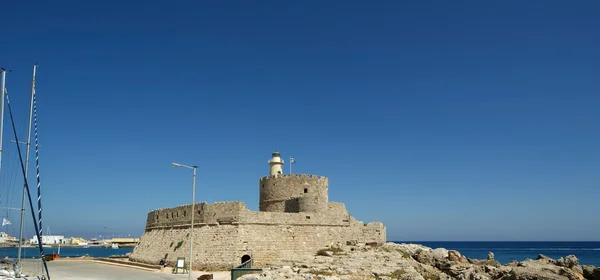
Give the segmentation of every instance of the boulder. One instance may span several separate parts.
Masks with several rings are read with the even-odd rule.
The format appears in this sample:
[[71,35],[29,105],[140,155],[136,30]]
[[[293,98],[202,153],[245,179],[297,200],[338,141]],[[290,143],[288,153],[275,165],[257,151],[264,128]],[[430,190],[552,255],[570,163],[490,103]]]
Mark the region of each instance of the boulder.
[[570,255],[565,258],[565,263],[566,267],[572,268],[579,265],[579,261],[577,257],[574,255]]
[[582,273],[585,278],[589,280],[594,280],[594,278],[593,276],[595,267],[590,265],[584,265],[586,266],[582,266]]
[[559,258],[556,262],[556,265],[560,266],[565,267],[571,268],[576,266],[579,265],[579,261],[577,257],[573,255],[569,255],[564,258],[563,257]]
[[504,276],[501,280],[570,280],[565,276],[559,275],[550,271],[530,268],[526,267],[515,267],[510,270],[509,274]]
[[511,261],[511,262],[506,264],[506,266],[513,267],[517,267],[519,263],[515,260]]
[[539,254],[537,258],[536,259],[536,260],[545,262],[553,264],[556,264],[556,260],[553,259],[542,254]]
[[435,259],[438,261],[445,261],[446,258],[448,258],[448,250],[443,248],[437,248],[432,251]]
[[433,254],[432,251],[426,250],[419,250],[421,251],[417,251],[413,256],[414,259],[419,262],[423,264],[432,265],[430,266],[435,266],[436,262]]
[[585,280],[585,279],[582,274],[579,273],[571,269],[562,267],[559,270],[559,275],[565,276],[570,280]]
[[467,259],[469,263],[477,265],[483,265],[496,267],[500,267],[501,265],[498,261],[494,260],[484,260],[470,259],[471,258]]
[[466,263],[468,262],[467,258],[463,256],[457,251],[453,250],[449,250],[448,253],[448,260],[451,261],[458,263]]

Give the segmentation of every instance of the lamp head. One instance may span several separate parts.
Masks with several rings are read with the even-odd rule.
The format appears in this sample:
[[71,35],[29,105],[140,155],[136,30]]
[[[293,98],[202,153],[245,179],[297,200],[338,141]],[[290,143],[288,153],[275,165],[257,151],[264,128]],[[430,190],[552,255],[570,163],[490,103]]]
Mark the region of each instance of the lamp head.
[[183,165],[176,163],[172,163],[172,166],[175,167],[180,167]]

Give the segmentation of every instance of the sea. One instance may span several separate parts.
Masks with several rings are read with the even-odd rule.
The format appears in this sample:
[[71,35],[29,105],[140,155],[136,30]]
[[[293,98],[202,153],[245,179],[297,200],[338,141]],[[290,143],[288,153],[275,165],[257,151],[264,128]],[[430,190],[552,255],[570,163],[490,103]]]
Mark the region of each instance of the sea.
[[496,260],[503,264],[509,263],[514,260],[518,261],[522,261],[526,259],[536,259],[539,254],[543,254],[549,257],[556,259],[570,255],[574,255],[578,258],[581,265],[589,265],[600,266],[600,242],[443,242],[421,241],[391,241],[397,243],[413,243],[422,245],[433,248],[445,248],[449,250],[456,250],[468,258],[477,259],[486,259],[489,252],[493,252]]
[[[445,248],[449,250],[456,250],[468,258],[479,259],[486,259],[489,252],[493,252],[496,260],[503,264],[509,263],[514,260],[518,261],[522,261],[528,258],[535,259],[540,253],[555,259],[569,255],[575,255],[579,260],[581,265],[589,265],[600,266],[600,242],[443,242],[421,241],[391,241],[397,243],[413,243],[422,245],[433,248]],[[117,249],[96,247],[88,248],[61,248],[60,254],[61,258],[70,257],[79,257],[87,255],[91,257],[107,257],[115,255],[123,255],[132,252],[133,248],[121,248]],[[23,258],[34,258],[40,255],[37,247],[28,247],[23,249]],[[0,248],[0,257],[5,256],[12,258],[17,258],[17,248]],[[58,248],[44,248],[45,254],[52,254],[57,253]]]
[[[71,257],[81,257],[87,255],[91,257],[107,257],[117,255],[124,255],[133,251],[133,248],[120,248],[116,249],[97,247],[84,248],[70,247],[60,247],[60,258]],[[0,249],[0,257],[17,258],[18,252],[18,248],[14,247],[4,247]],[[22,258],[34,258],[39,257],[39,247],[26,247],[22,249]],[[50,248],[43,248],[46,255],[58,253],[58,247],[52,247]]]

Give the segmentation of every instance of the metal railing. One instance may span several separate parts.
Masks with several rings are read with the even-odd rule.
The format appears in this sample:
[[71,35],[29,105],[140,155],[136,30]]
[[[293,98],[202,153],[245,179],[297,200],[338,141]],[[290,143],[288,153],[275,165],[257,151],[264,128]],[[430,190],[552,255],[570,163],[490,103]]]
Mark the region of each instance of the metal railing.
[[240,277],[247,274],[254,274],[262,272],[262,268],[252,268],[253,262],[252,258],[249,260],[236,267],[231,270],[231,280],[235,280]]

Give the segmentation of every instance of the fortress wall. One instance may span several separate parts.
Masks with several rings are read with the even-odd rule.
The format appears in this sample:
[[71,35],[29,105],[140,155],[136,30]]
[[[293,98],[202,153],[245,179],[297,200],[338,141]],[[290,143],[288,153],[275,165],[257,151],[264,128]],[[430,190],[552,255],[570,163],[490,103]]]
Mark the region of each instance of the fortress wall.
[[[292,258],[299,256],[314,256],[318,250],[339,242],[354,240],[361,243],[370,242],[386,242],[385,227],[380,223],[373,223],[365,224],[350,217],[350,221],[344,225],[331,225],[297,224],[293,225],[267,224],[239,224],[203,225],[194,229],[194,269],[203,270],[228,270],[240,264],[242,256],[247,255],[252,256],[256,267],[263,267],[270,263],[281,259]],[[167,260],[172,266],[178,257],[189,257],[189,228],[177,228],[167,229],[161,228],[146,231],[130,256],[130,260],[144,263],[157,264],[168,253]],[[266,213],[276,215],[292,215],[284,213]],[[180,241],[182,245],[175,250]]]
[[294,212],[295,209],[298,209],[298,198],[302,197],[305,193],[319,197],[318,201],[324,205],[314,209],[322,209],[326,207],[328,200],[328,178],[326,177],[307,174],[280,174],[278,175],[262,177],[259,181],[259,195],[260,193],[259,207],[260,211],[281,212]]
[[257,212],[249,211],[243,214],[242,219],[240,219],[240,224],[251,224],[274,225],[325,225],[348,226],[350,217],[349,214],[337,213],[334,215],[327,213],[312,213],[308,212],[296,213],[270,212]]
[[366,226],[362,223],[355,223],[351,226],[329,226],[295,225],[291,226],[281,225],[246,225],[240,226],[239,235],[239,239],[242,245],[239,255],[243,252],[248,253],[254,260],[255,267],[263,267],[278,260],[293,258],[299,256],[315,256],[318,250],[326,247],[338,242],[344,242],[354,240],[362,243],[371,242],[386,242],[385,237],[385,227],[378,228],[383,234],[373,235],[376,225]]
[[[232,225],[225,225],[209,226],[205,225],[198,227],[194,227],[194,242],[193,246],[194,256],[194,269],[199,270],[228,270],[238,265],[237,261],[242,257],[237,255],[240,247],[238,242],[239,230],[238,226]],[[144,232],[140,242],[134,249],[129,259],[133,261],[150,264],[158,264],[160,260],[168,254],[166,259],[171,267],[175,264],[177,257],[185,257],[189,262],[189,235],[190,229],[178,229],[156,229]],[[181,247],[177,247],[181,241]]]
[[210,204],[206,205],[203,214],[203,219],[204,223],[210,224],[225,223],[237,222],[244,213],[249,211],[244,203],[239,201],[232,202],[217,202]]
[[332,214],[333,215],[348,215],[348,212],[346,208],[344,203],[338,202],[328,202],[328,213]]
[[[236,201],[232,202],[218,202],[210,204],[203,202],[195,204],[194,209],[195,215],[194,220],[194,224],[201,224],[205,223],[210,224],[215,224],[219,222],[219,220],[237,220],[241,212],[245,211],[249,211],[243,202]],[[147,218],[146,229],[165,227],[189,226],[191,222],[191,204],[189,204],[171,208],[167,208],[159,209],[149,212]]]
[[[348,225],[352,218],[347,211],[343,203],[331,202],[327,203],[327,209],[317,213],[311,212],[290,213],[282,212],[260,212],[250,211],[243,202],[218,202],[210,204],[204,202],[196,204],[194,211],[196,215],[194,219],[195,226],[199,226],[205,224],[211,225],[222,224],[271,224],[294,225]],[[148,213],[146,228],[147,230],[161,228],[188,228],[191,222],[191,205],[184,205],[172,208],[154,210]]]

